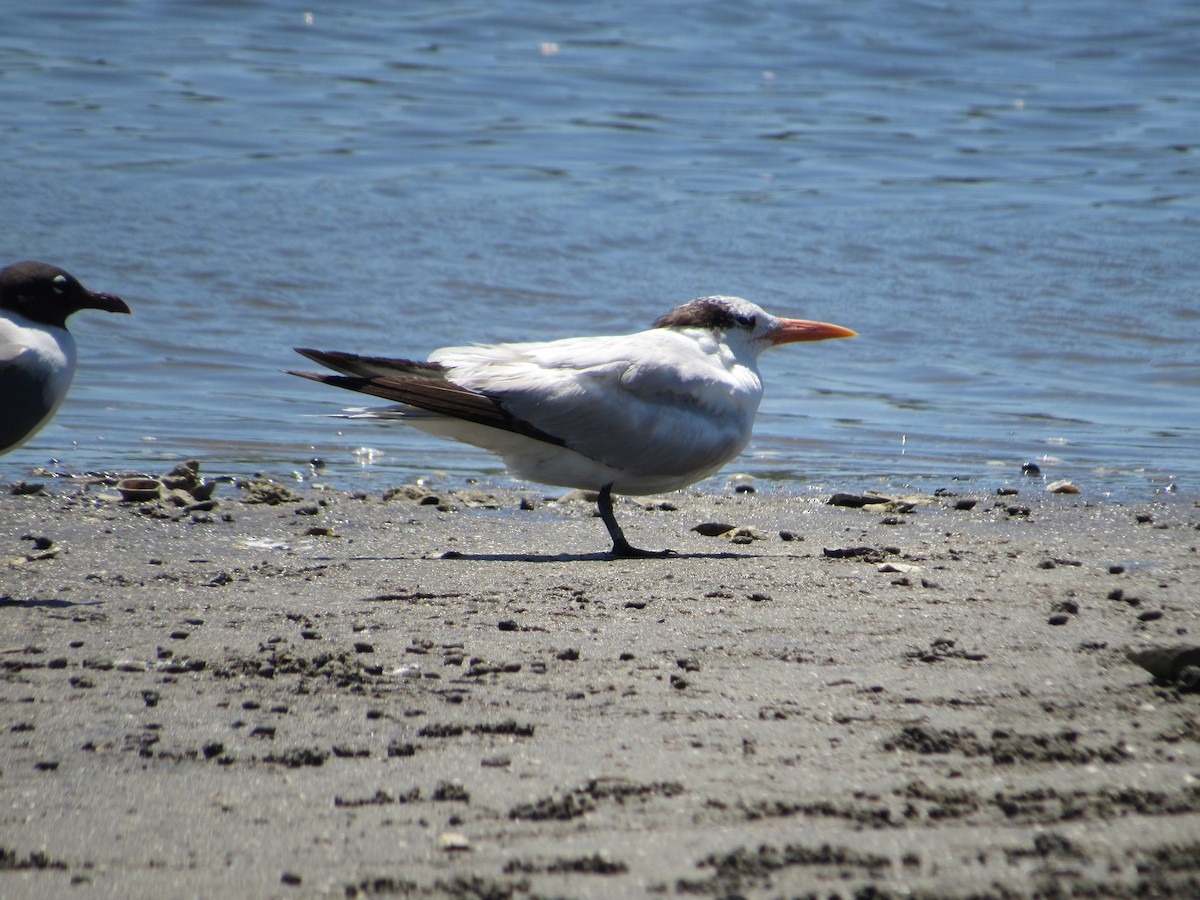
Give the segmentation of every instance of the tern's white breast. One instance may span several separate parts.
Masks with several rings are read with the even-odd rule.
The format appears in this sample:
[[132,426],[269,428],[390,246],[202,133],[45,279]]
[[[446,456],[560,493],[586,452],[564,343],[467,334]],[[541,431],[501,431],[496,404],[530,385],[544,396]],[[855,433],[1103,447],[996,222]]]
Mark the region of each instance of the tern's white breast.
[[[75,369],[76,351],[74,339],[65,328],[37,323],[19,314],[10,312],[0,316],[0,375],[5,380],[0,392],[0,412],[10,420],[5,423],[5,433],[21,435],[19,443],[39,430],[55,413],[69,389]],[[30,396],[35,391],[39,396]]]

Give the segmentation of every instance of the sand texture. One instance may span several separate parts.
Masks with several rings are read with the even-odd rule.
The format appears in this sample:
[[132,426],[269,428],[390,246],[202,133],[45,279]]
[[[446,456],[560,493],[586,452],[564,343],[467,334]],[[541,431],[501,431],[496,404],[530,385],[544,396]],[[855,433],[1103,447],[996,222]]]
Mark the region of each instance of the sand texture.
[[[687,492],[617,507],[632,542],[679,551],[672,559],[607,561],[605,532],[586,499],[551,503],[539,488],[356,493],[249,482],[125,503],[111,483],[82,479],[0,498],[0,897],[908,897],[1200,897],[1200,710],[1185,649],[1200,643],[1200,508],[1179,497],[1128,506],[1048,493],[927,495],[854,507],[773,489],[722,495]],[[691,529],[704,523],[746,527],[740,536],[706,536]],[[1126,658],[1155,647],[1160,678]]]

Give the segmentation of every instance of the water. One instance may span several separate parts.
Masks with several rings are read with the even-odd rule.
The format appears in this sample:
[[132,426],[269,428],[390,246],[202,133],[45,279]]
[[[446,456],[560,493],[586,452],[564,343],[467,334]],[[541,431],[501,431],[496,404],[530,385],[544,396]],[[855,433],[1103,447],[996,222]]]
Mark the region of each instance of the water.
[[418,357],[443,344],[635,331],[678,302],[709,293],[741,294],[780,314],[835,321],[860,331],[859,339],[781,348],[762,358],[767,394],[750,451],[729,468],[795,487],[990,486],[1016,480],[1026,459],[1098,496],[1200,495],[1200,163],[1200,9],[1185,0],[1139,5],[1054,0],[1037,4],[920,2],[680,4],[445,3],[302,6],[281,2],[58,2],[8,11],[0,45],[0,260],[38,258],[65,266],[92,288],[120,293],[135,309],[132,318],[83,313],[72,321],[82,357],[74,389],[54,423],[0,464],[10,479],[52,459],[63,469],[159,468],[194,455],[211,471],[293,473],[319,455],[327,482],[373,487],[440,470],[451,480],[504,476],[492,456],[394,426],[319,418],[356,398],[279,373],[301,364],[296,345]]

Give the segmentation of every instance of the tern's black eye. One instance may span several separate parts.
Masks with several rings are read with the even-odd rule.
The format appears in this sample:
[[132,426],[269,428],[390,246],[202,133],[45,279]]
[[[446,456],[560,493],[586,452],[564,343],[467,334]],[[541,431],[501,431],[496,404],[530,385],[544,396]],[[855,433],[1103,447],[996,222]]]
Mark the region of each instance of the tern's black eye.
[[734,317],[738,325],[752,330],[757,324],[757,316],[753,315],[739,315]]

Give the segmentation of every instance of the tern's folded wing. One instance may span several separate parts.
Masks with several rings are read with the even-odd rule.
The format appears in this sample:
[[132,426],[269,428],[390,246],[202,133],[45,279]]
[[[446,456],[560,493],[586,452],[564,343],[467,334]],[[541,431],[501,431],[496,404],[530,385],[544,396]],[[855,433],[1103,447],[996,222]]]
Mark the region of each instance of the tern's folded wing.
[[380,376],[398,376],[439,380],[444,379],[446,368],[438,363],[392,358],[363,356],[337,351],[325,351],[306,348],[295,348],[296,352],[324,366],[347,375],[369,378]]
[[419,376],[389,375],[379,376],[333,375],[289,370],[291,374],[403,404],[443,416],[475,423],[519,434],[545,442],[560,445],[564,443],[560,438],[545,432],[509,412],[498,402],[485,394],[462,387],[429,372]]

